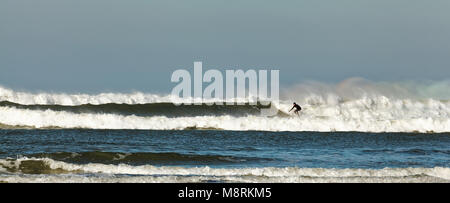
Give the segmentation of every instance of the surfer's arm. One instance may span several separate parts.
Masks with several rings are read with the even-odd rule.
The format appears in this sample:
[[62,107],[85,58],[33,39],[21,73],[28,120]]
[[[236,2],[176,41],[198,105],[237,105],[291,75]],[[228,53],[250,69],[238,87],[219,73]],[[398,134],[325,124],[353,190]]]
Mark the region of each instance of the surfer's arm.
[[293,109],[295,108],[293,106],[289,111],[289,112]]

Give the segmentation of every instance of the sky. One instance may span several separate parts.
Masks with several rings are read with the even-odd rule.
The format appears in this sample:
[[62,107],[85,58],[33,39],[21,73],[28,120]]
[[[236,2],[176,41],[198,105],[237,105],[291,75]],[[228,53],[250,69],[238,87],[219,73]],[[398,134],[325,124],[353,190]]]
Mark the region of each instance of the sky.
[[204,71],[208,69],[253,69],[280,70],[280,86],[288,86],[310,80],[333,83],[354,77],[361,77],[372,81],[445,80],[450,78],[450,1],[446,0],[294,0],[267,1],[261,0],[132,0],[126,1],[110,0],[0,0],[0,86],[21,90],[66,92],[139,91],[161,93],[168,93],[176,84],[170,82],[171,75],[175,69],[193,70],[193,61],[202,61]]

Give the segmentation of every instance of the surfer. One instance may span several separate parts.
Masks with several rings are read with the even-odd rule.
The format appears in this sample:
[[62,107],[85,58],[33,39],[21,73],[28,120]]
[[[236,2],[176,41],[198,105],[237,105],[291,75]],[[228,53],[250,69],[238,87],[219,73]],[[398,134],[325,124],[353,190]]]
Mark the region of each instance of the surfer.
[[294,101],[293,106],[289,111],[289,112],[295,108],[294,113],[296,113],[299,117],[299,113],[298,113],[301,109],[301,108],[298,104],[297,105]]

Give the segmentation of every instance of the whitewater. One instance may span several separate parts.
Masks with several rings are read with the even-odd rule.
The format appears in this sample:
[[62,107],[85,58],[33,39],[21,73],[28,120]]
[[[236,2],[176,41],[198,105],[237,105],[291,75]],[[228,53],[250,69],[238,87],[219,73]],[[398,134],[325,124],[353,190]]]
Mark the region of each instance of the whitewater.
[[[370,132],[450,132],[450,82],[446,81],[422,83],[405,82],[401,83],[373,82],[358,78],[351,78],[336,84],[330,84],[315,82],[306,82],[281,90],[281,101],[272,103],[271,108],[280,113],[276,116],[263,116],[249,111],[241,113],[242,109],[236,109],[232,106],[228,106],[227,113],[218,113],[205,108],[194,109],[195,115],[184,114],[185,109],[179,109],[180,116],[170,114],[166,106],[156,115],[151,114],[151,110],[146,114],[133,113],[140,111],[138,105],[193,101],[190,99],[179,98],[172,95],[161,95],[138,92],[126,93],[76,94],[42,92],[38,93],[23,92],[0,87],[0,101],[10,102],[15,105],[0,105],[0,127],[7,128],[25,127],[30,128],[78,128],[101,129],[140,129],[163,130],[205,129],[248,131],[311,131],[324,132],[347,131]],[[288,112],[294,100],[302,106],[302,113],[298,117]],[[66,107],[77,108],[88,104],[94,106],[88,111],[74,111],[63,109]],[[101,108],[105,104],[117,104],[117,110]],[[242,98],[241,102],[253,102],[255,98]],[[135,110],[131,113],[120,112],[125,108]],[[256,105],[248,108],[257,108]]]

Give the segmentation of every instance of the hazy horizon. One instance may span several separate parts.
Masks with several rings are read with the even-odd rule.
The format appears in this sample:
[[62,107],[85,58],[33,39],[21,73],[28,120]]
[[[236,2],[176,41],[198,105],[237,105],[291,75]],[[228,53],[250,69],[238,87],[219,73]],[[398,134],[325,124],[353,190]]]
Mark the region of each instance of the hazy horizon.
[[450,79],[450,24],[450,1],[387,0],[373,1],[350,0],[334,1],[212,1],[201,0],[187,1],[158,0],[154,1],[126,1],[96,0],[86,1],[44,0],[40,1],[24,0],[0,1],[0,86],[16,90],[68,92],[135,91],[168,93],[176,85],[170,82],[170,76],[174,70],[182,68],[193,71],[193,61],[202,61],[204,69],[280,69],[280,86],[284,87],[308,81],[317,81],[325,83],[337,83],[353,77],[361,77],[371,81],[444,81]]

